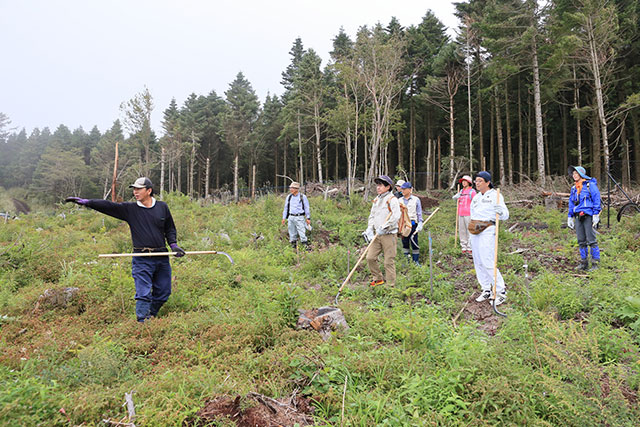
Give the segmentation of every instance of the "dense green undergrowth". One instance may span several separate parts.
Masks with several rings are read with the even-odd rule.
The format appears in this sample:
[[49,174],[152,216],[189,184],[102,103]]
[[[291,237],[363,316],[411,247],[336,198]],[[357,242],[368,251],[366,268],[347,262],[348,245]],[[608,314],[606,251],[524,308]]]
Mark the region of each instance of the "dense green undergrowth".
[[[477,289],[472,263],[453,246],[454,204],[446,198],[427,228],[433,239],[433,291],[428,267],[427,230],[421,234],[423,267],[416,267],[398,258],[398,285],[393,289],[368,289],[366,268],[358,273],[353,285],[342,293],[339,305],[351,327],[325,343],[317,334],[294,329],[299,310],[332,304],[337,288],[356,259],[369,208],[364,202],[328,201],[312,197],[314,250],[298,253],[291,249],[280,221],[283,197],[272,196],[237,206],[202,205],[183,196],[169,195],[166,199],[176,220],[180,245],[187,250],[217,249],[230,253],[237,263],[231,266],[224,257],[207,256],[173,259],[173,294],[156,319],[141,326],[135,320],[130,260],[98,259],[96,254],[130,251],[130,239],[127,225],[93,211],[65,205],[50,213],[33,213],[0,226],[0,425],[103,425],[100,420],[124,418],[123,393],[133,391],[139,426],[179,425],[193,416],[208,398],[224,394],[235,396],[253,391],[278,398],[295,392],[312,398],[316,425],[508,425],[639,425],[638,392],[640,385],[640,268],[638,261],[640,218],[628,218],[599,235],[603,256],[601,268],[585,277],[573,274],[577,251],[575,235],[563,228],[566,212],[511,208],[511,219],[500,229],[500,265],[509,289],[508,316],[491,336],[467,312],[452,322]],[[77,287],[80,293],[68,307],[52,308],[37,302],[44,290]],[[549,224],[548,229],[507,231],[517,221]]]

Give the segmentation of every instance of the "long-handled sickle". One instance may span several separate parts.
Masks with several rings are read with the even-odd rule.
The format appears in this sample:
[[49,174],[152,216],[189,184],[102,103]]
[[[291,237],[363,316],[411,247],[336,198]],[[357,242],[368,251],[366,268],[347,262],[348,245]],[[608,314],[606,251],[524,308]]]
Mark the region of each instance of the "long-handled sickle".
[[[353,274],[367,253],[369,249],[375,241],[379,234],[375,234],[355,264],[353,268],[350,272],[347,277],[339,288],[334,300],[336,305],[338,304],[338,299],[342,290]],[[392,214],[390,211],[384,222],[385,223],[388,221]]]
[[[165,256],[176,255],[178,252],[144,252],[142,253],[132,253],[110,254],[99,254],[98,256],[99,258],[122,257],[144,257]],[[230,255],[225,252],[219,251],[186,251],[184,255],[194,255],[213,254],[217,254],[226,256],[231,263],[234,264],[234,261]]]
[[[498,251],[498,246],[499,238],[498,234],[499,230],[499,215],[500,214],[496,213],[495,236],[494,261],[494,279],[492,293],[492,306],[495,313],[503,317],[507,317],[507,315],[497,310],[496,302],[497,294],[497,273]],[[500,190],[498,187],[497,192],[497,197],[496,204],[499,204],[500,198]]]

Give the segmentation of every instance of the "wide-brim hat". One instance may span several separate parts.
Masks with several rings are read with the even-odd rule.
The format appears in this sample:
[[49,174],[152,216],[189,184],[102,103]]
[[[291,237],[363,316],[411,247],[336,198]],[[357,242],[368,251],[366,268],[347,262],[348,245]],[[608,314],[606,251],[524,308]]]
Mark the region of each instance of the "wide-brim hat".
[[470,183],[468,184],[473,184],[473,181],[471,176],[469,175],[465,175],[457,182],[462,183],[464,181],[466,181]]
[[128,187],[131,188],[151,188],[153,187],[152,183],[150,179],[146,177],[141,177],[135,180],[135,182]]
[[292,181],[289,187],[290,188],[294,188],[299,189],[301,187],[300,183],[294,181],[293,183]]
[[568,172],[570,175],[574,172],[573,171],[579,172],[578,173],[582,178],[587,180],[592,179],[586,173],[586,169],[580,166],[570,166],[568,170]]
[[374,179],[374,182],[377,184],[382,184],[387,186],[391,188],[393,188],[394,185],[393,182],[390,177],[389,177],[385,175],[381,175]]

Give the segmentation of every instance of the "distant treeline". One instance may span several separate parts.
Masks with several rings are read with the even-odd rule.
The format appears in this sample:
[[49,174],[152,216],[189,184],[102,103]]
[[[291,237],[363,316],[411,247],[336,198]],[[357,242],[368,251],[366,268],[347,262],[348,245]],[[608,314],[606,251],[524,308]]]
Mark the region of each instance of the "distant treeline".
[[[459,173],[488,168],[502,185],[532,179],[544,186],[546,176],[566,173],[568,165],[583,164],[593,176],[603,180],[608,169],[625,184],[640,180],[640,4],[635,0],[555,0],[542,7],[534,0],[487,0],[456,3],[456,12],[462,23],[454,40],[446,34],[444,25],[429,10],[419,25],[404,28],[395,18],[386,26],[361,27],[353,39],[342,30],[335,36],[326,67],[317,53],[296,39],[290,51],[291,63],[282,73],[283,96],[268,95],[261,104],[249,81],[240,72],[224,94],[191,95],[179,106],[174,98],[163,114],[163,136],[155,135],[150,126],[154,98],[147,88],[121,105],[122,118],[103,134],[95,127],[88,133],[81,128],[72,131],[62,124],[55,131],[35,129],[31,134],[10,129],[10,118],[0,112],[0,186],[28,188],[46,201],[72,194],[106,198],[110,192],[115,144],[120,142],[119,182],[125,184],[140,175],[149,175],[164,191],[178,191],[201,197],[217,188],[227,187],[236,194],[262,186],[284,186],[290,180],[322,182],[341,179],[369,181],[381,172],[413,181],[419,189],[449,186]],[[119,194],[129,191],[121,184]]]

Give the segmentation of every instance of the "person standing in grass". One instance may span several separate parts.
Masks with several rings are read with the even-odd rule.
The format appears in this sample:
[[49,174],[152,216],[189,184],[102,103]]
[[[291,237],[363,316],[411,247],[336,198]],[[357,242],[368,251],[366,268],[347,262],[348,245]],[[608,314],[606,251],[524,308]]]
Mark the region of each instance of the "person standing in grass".
[[[568,173],[575,182],[570,194],[567,226],[576,232],[579,247],[580,261],[577,269],[583,271],[597,269],[600,259],[600,251],[597,242],[595,230],[599,222],[599,216],[601,209],[601,198],[596,178],[593,178],[586,175],[586,170],[580,166],[570,166]],[[591,268],[589,268],[589,247],[591,254]]]
[[403,197],[402,185],[406,182],[400,178],[396,183],[395,186],[395,190],[394,195],[399,199]]
[[[495,224],[496,214],[502,222],[510,217],[503,196],[497,201],[497,193],[491,182],[491,174],[486,171],[481,171],[476,176],[475,183],[479,193],[471,200],[470,211],[470,221],[468,229],[471,234],[470,239],[475,270],[478,281],[481,287],[481,295],[475,299],[478,303],[492,298],[492,286],[494,281],[495,239],[496,228]],[[497,271],[496,289],[495,304],[500,305],[506,301],[506,287],[501,273]]]
[[413,260],[415,264],[420,265],[419,260],[419,249],[418,234],[422,227],[422,208],[420,199],[412,194],[413,188],[411,182],[404,182],[401,186],[403,197],[398,200],[406,206],[412,228],[411,233],[406,237],[402,237],[403,252],[406,257]]
[[[115,203],[110,201],[99,199],[85,199],[77,197],[67,197],[65,201],[88,207],[110,216],[125,221],[129,224],[133,246],[134,253],[166,252],[165,239],[178,258],[184,256],[185,252],[177,244],[177,233],[173,218],[166,203],[161,201],[157,201],[153,196],[153,184],[147,177],[140,177],[131,186],[136,202]],[[168,256],[154,256],[150,257],[132,257],[132,274],[135,284],[136,316],[138,321],[142,322],[157,315],[161,307],[168,299],[171,293],[171,267]]]
[[393,192],[393,182],[388,176],[382,175],[375,179],[377,196],[373,201],[368,221],[368,227],[365,233],[371,240],[374,235],[378,235],[370,245],[366,257],[373,279],[370,284],[371,288],[385,283],[382,273],[378,264],[378,257],[380,253],[384,253],[384,263],[386,282],[389,286],[395,286],[396,275],[395,260],[397,249],[398,222],[400,218],[400,211],[399,202]]
[[281,224],[284,225],[285,221],[288,221],[288,230],[290,243],[295,250],[298,240],[306,247],[308,246],[308,240],[306,236],[306,226],[310,225],[310,208],[308,198],[299,192],[301,185],[297,182],[292,182],[289,187],[290,193],[286,199],[283,211]]
[[470,219],[470,207],[472,199],[476,196],[476,191],[472,188],[473,182],[471,176],[465,174],[459,181],[463,188],[451,198],[457,200],[458,226],[461,249],[463,254],[472,254],[470,240],[470,234],[468,230]]

